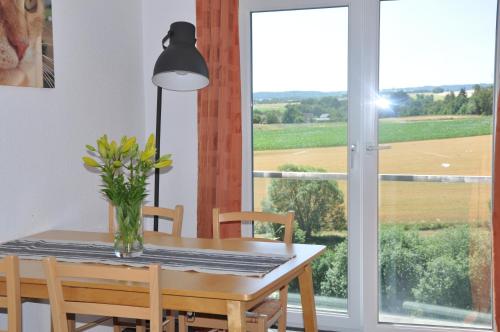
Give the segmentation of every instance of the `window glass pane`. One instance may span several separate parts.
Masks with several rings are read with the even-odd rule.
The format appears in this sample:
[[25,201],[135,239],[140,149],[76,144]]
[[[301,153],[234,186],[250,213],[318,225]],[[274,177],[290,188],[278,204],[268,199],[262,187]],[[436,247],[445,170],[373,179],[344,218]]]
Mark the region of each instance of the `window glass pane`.
[[380,322],[487,328],[492,326],[491,303],[491,244],[490,240],[491,202],[493,93],[496,14],[496,0],[401,0],[397,1],[381,1],[380,26],[380,64],[379,143],[389,145],[391,149],[379,150],[379,317]]
[[[318,243],[328,246],[327,253],[313,263],[314,285],[317,307],[321,309],[347,312],[347,115],[347,68],[348,8],[342,7],[317,9],[258,12],[252,14],[253,149],[254,209],[283,213],[291,210],[295,211],[294,241],[298,243]],[[256,237],[281,238],[280,227],[254,222],[254,233]],[[289,305],[299,307],[298,284],[294,282],[290,285]]]

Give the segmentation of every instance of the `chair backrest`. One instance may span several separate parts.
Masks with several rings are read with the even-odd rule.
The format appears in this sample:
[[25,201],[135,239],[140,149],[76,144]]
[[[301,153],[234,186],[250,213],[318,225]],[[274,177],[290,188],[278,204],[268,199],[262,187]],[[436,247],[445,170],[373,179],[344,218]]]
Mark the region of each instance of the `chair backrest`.
[[[44,260],[44,270],[46,275],[54,330],[54,332],[68,332],[67,314],[101,315],[113,317],[141,319],[144,320],[150,320],[150,331],[155,332],[160,332],[162,328],[162,313],[160,284],[161,280],[160,273],[160,267],[157,265],[150,265],[148,269],[127,269],[125,274],[123,267],[109,266],[101,265],[58,263],[54,257],[49,257]],[[62,281],[75,278],[82,279],[95,279],[144,283],[149,284],[149,307],[130,306],[126,305],[106,304],[83,302],[75,302],[64,300]]]
[[[276,223],[284,225],[284,243],[292,243],[294,212],[289,212],[285,214],[281,214],[262,212],[234,212],[220,213],[219,208],[213,208],[213,239],[220,239],[220,225],[225,222],[242,221],[258,221],[263,222]],[[257,239],[265,241],[267,239],[261,239]]]
[[[174,209],[160,207],[148,206],[143,206],[142,209],[143,216],[157,216],[162,219],[171,220],[172,224],[172,233],[170,234],[174,237],[181,237],[182,226],[183,218],[183,212],[184,210],[182,205],[176,205]],[[114,234],[114,220],[115,208],[112,204],[108,204],[108,214],[109,232]]]
[[15,256],[8,256],[1,260],[0,261],[0,273],[5,274],[6,286],[6,296],[0,296],[0,308],[6,308],[8,316],[8,332],[22,332],[22,316],[21,305],[20,288],[19,265],[19,259]]

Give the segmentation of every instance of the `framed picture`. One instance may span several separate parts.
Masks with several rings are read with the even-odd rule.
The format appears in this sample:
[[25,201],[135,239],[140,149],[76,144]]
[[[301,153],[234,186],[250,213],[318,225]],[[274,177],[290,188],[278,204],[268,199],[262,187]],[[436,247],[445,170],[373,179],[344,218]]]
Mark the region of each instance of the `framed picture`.
[[52,18],[52,0],[0,0],[0,85],[43,88],[55,88]]

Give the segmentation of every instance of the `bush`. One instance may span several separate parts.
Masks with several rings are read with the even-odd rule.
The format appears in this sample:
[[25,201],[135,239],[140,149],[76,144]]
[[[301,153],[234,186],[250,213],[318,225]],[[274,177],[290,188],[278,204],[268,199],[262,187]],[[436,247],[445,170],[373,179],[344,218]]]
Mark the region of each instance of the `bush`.
[[[348,250],[347,239],[337,245],[333,251],[327,250],[328,254],[324,254],[323,257],[326,262],[318,262],[316,269],[317,269],[316,274],[314,282],[320,283],[320,295],[342,298],[347,298],[348,292],[347,282],[348,270]],[[313,269],[316,267],[313,263]],[[328,267],[326,271],[324,267]],[[320,280],[316,280],[317,277]]]
[[429,235],[423,235],[415,228],[406,229],[401,226],[393,225],[381,227],[380,248],[380,268],[382,308],[389,312],[401,312],[403,302],[411,301],[476,311],[489,312],[491,306],[489,293],[490,282],[491,244],[489,240],[488,232],[481,228],[467,225],[460,225],[441,230]]
[[[327,273],[331,267],[333,262],[337,261],[339,260],[335,257],[339,255],[337,248],[334,250],[330,249],[326,249],[325,252],[312,263],[313,281],[313,285],[314,291],[316,295],[332,295],[329,293],[324,293],[322,284],[325,282]],[[290,283],[289,288],[289,292],[298,292],[299,290],[298,283],[296,279]],[[347,275],[347,268],[344,275]],[[334,281],[332,280],[332,286]]]
[[265,115],[260,111],[256,110],[254,110],[253,115],[253,124],[259,124],[263,123],[265,119]]
[[466,261],[461,261],[447,255],[442,255],[429,261],[419,281],[413,290],[413,294],[417,302],[466,309],[472,309],[471,304],[471,295],[469,277],[468,273],[469,269]]
[[265,112],[265,123],[270,124],[282,123],[281,122],[281,112],[276,110],[273,110]]
[[[449,227],[445,229],[436,231],[430,235],[423,235],[418,228],[399,225],[382,225],[380,235],[380,277],[381,287],[380,291],[382,310],[391,313],[404,313],[403,303],[409,301],[483,312],[490,312],[491,243],[488,231],[483,228],[466,225]],[[336,245],[334,249],[327,248],[326,252],[312,263],[314,293],[318,295],[346,298],[348,294],[348,252],[347,239]],[[298,292],[298,284],[295,280],[290,286],[290,292]],[[419,315],[418,311],[411,314]]]
[[396,226],[382,227],[380,234],[380,252],[379,256],[381,289],[380,290],[382,309],[392,312],[400,312],[404,301],[412,298],[412,290],[419,280],[425,264],[425,258],[422,254],[422,241],[416,229],[404,230],[404,228]]

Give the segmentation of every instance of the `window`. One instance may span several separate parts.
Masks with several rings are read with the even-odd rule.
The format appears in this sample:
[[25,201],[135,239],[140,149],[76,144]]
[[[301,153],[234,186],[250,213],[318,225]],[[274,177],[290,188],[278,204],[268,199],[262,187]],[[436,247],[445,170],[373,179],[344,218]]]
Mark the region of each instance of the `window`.
[[[319,308],[347,313],[347,200],[348,196],[347,167],[347,125],[348,115],[347,92],[347,63],[348,9],[344,7],[260,12],[252,12],[253,124],[253,166],[254,210],[284,213],[290,210],[295,211],[294,242],[324,244],[329,248],[314,266],[316,300]],[[278,237],[282,234],[279,228],[255,222],[254,235]],[[300,306],[300,299],[297,281],[290,285],[289,306]],[[299,64],[314,54],[314,61],[308,61],[307,67]],[[327,38],[331,42],[323,43]]]
[[[277,211],[295,210],[297,215],[295,241],[324,244],[330,249],[313,266],[319,329],[326,330],[391,332],[396,331],[440,331],[444,328],[479,329],[491,330],[491,247],[490,240],[493,112],[496,92],[495,80],[496,0],[275,0],[240,0],[240,29],[242,64],[244,163],[244,208]],[[301,326],[300,301],[292,284],[289,302],[289,326]],[[279,237],[280,230],[255,223],[245,229],[257,236]]]
[[492,328],[491,301],[491,243],[490,223],[491,217],[492,127],[496,10],[496,0],[467,1],[461,0],[402,0],[398,1],[380,1],[380,97],[383,102],[379,110],[379,142],[391,144],[379,153],[379,318],[380,322],[483,328]]

